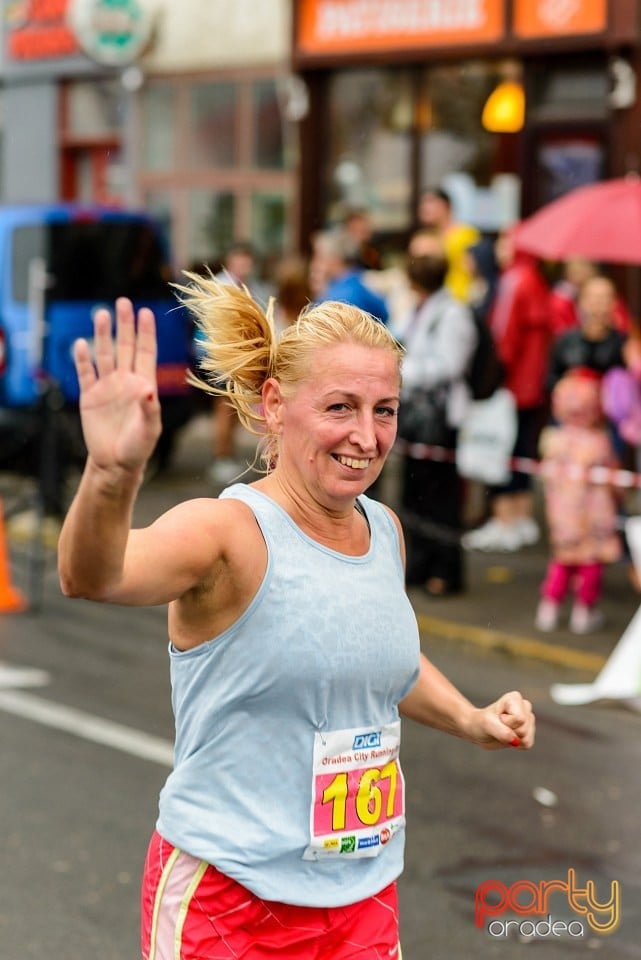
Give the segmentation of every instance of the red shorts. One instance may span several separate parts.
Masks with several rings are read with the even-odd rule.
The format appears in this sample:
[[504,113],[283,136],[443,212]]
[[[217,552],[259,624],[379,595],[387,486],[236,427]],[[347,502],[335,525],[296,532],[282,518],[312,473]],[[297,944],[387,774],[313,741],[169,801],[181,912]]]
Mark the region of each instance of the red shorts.
[[215,868],[176,849],[155,832],[149,846],[142,885],[142,960],[271,960],[275,957],[290,960],[400,960],[396,883],[392,883],[377,895],[346,907],[322,908],[295,906],[262,900]]

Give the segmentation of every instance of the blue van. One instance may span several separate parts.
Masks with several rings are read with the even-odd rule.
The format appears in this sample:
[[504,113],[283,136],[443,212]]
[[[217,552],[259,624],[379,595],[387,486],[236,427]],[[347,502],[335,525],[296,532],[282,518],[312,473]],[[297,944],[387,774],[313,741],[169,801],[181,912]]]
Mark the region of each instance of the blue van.
[[0,206],[0,469],[10,469],[23,460],[33,462],[43,448],[43,431],[53,424],[63,441],[62,457],[78,455],[84,459],[84,450],[79,448],[78,404],[79,389],[72,356],[72,343],[80,336],[92,341],[94,312],[103,305],[112,310],[116,296],[130,296],[136,309],[145,305],[155,312],[158,334],[158,378],[163,417],[163,433],[158,450],[159,460],[167,460],[175,432],[190,419],[193,394],[184,377],[191,362],[192,323],[172,292],[167,244],[158,223],[144,212],[72,204]]

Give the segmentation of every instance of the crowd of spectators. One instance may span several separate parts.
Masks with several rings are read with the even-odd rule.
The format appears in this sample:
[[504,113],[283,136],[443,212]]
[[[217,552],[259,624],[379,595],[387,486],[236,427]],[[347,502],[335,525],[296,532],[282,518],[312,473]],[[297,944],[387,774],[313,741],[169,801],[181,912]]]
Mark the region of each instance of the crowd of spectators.
[[[537,543],[544,534],[550,540],[550,518],[544,505],[550,500],[550,479],[540,502],[537,463],[542,455],[541,438],[544,429],[557,424],[551,398],[558,383],[577,371],[599,393],[599,413],[589,426],[606,430],[617,462],[633,467],[641,435],[641,338],[633,317],[610,278],[598,265],[575,257],[560,264],[544,264],[519,249],[512,229],[488,236],[456,218],[450,196],[440,188],[432,188],[420,196],[416,220],[402,256],[388,262],[376,240],[368,209],[347,209],[342,219],[313,235],[304,256],[287,257],[277,264],[267,284],[259,279],[258,260],[250,245],[236,244],[222,268],[229,281],[244,284],[264,302],[274,294],[277,326],[285,328],[308,303],[336,300],[357,305],[390,327],[405,349],[402,407],[408,410],[420,391],[442,421],[439,433],[417,435],[399,418],[400,485],[398,500],[408,542],[408,584],[437,597],[465,590],[465,550],[513,552]],[[484,488],[484,514],[471,529],[464,530],[465,504],[470,485],[457,474],[456,453],[458,433],[475,399],[466,376],[477,348],[479,323],[489,329],[503,374],[501,387],[513,398],[516,420],[510,472],[504,484]],[[231,417],[220,400],[214,407],[212,481],[221,482],[244,469],[234,453]],[[586,632],[600,621],[591,610],[574,621],[578,632]],[[556,627],[558,617],[537,616],[540,629]],[[585,473],[582,492],[575,496],[590,496],[591,481]],[[243,273],[234,267],[240,256]],[[583,382],[576,394],[586,395]]]

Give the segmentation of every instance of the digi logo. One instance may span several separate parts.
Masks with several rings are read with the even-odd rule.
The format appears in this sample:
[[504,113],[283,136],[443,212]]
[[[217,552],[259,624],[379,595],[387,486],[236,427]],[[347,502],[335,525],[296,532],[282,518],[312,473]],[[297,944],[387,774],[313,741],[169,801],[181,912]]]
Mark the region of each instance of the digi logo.
[[381,735],[380,730],[356,735],[353,742],[352,750],[373,748],[381,746]]

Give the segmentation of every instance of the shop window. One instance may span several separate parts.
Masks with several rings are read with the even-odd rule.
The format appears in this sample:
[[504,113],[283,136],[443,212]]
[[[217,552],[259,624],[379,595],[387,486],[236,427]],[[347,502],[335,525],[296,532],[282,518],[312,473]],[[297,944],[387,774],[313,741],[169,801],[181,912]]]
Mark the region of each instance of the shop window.
[[188,248],[190,262],[194,264],[208,264],[215,268],[223,257],[234,236],[236,198],[232,192],[222,191],[211,191],[194,189],[189,192]]
[[[173,233],[172,198],[170,190],[153,190],[147,192],[145,196],[144,206],[155,218],[160,223],[171,250],[174,250],[175,240]],[[179,263],[178,268],[184,267]]]
[[266,257],[283,251],[293,215],[290,199],[294,191],[293,143],[297,132],[282,116],[278,96],[278,77],[263,70],[225,72],[212,78],[186,76],[148,80],[138,102],[138,130],[141,136],[137,161],[139,194],[149,208],[165,222],[172,242],[173,259],[178,267],[207,263],[216,266],[233,240],[250,239]]
[[385,239],[408,231],[415,222],[414,200],[424,188],[442,186],[452,194],[457,216],[490,231],[519,217],[520,182],[516,174],[517,165],[516,134],[493,134],[483,128],[481,120],[485,102],[503,76],[504,62],[472,61],[401,69],[356,69],[337,72],[329,81],[328,162],[325,186],[324,211],[326,220],[337,220],[346,208],[357,206],[369,209],[375,230]]
[[65,135],[70,139],[84,140],[97,138],[112,137],[118,133],[122,125],[124,109],[124,90],[118,81],[93,81],[76,81],[69,84],[67,89]]
[[78,79],[62,87],[61,111],[60,197],[64,200],[85,202],[122,203],[128,191],[127,172],[123,159],[121,144],[126,95],[120,83],[115,80],[86,81]]
[[256,167],[263,169],[283,169],[285,163],[282,116],[277,93],[276,82],[272,79],[256,80],[252,85],[252,103],[253,161]]
[[418,114],[421,133],[421,188],[437,186],[443,183],[450,172],[466,172],[477,184],[487,184],[494,172],[493,163],[496,137],[482,128],[481,117],[485,102],[499,80],[499,75],[487,63],[465,63],[432,67],[423,74]]
[[411,157],[411,132],[413,124],[413,98],[409,71],[382,68],[341,71],[333,75],[330,84],[328,133],[328,179],[325,185],[326,197],[326,215],[329,220],[340,219],[346,208],[358,206],[369,209],[375,227],[379,232],[406,228],[411,196],[411,179],[408,175]]
[[528,114],[530,121],[543,122],[588,120],[598,120],[606,118],[608,113],[609,80],[604,60],[588,64],[574,64],[552,65],[548,60],[545,69],[541,68],[534,72],[528,95]]
[[535,150],[535,165],[533,181],[536,185],[535,203],[537,208],[560,197],[573,189],[598,181],[603,178],[605,171],[605,151],[602,139],[597,136],[563,135],[547,135],[540,138]]
[[121,204],[128,192],[127,171],[119,144],[115,143],[111,145],[64,146],[61,156],[61,200],[85,203]]
[[176,89],[168,83],[155,83],[147,86],[143,93],[142,126],[142,160],[146,169],[156,171],[170,170],[174,162],[174,147],[176,140],[175,118],[176,114]]
[[518,218],[520,205],[520,182],[515,172],[517,165],[516,143],[517,133],[497,134],[485,130],[482,124],[483,108],[490,94],[504,77],[504,64],[500,62],[470,60],[462,63],[433,66],[423,71],[417,110],[419,134],[419,191],[432,187],[444,187],[452,197],[457,216],[485,230],[493,231]]
[[230,168],[238,163],[238,109],[237,105],[238,91],[236,84],[230,82],[208,83],[196,83],[191,90],[190,117],[190,160],[193,167],[208,167],[213,165],[222,168]]
[[93,200],[95,189],[95,173],[96,165],[93,161],[92,153],[87,150],[76,150],[67,152],[73,171],[73,187],[69,193],[69,198],[84,203],[89,203]]
[[252,226],[251,235],[255,244],[259,250],[269,251],[276,254],[281,254],[286,245],[288,198],[281,193],[273,193],[255,192],[252,197]]

